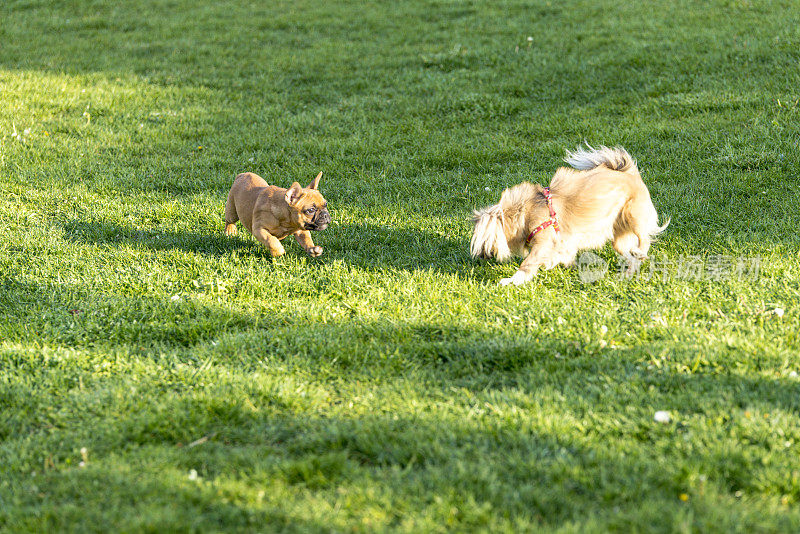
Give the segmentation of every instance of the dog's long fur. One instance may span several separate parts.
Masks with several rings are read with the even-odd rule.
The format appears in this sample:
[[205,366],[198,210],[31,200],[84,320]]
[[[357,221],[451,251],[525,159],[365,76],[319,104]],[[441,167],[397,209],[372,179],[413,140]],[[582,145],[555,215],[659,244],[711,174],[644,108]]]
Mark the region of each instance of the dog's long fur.
[[493,257],[500,261],[508,260],[513,255],[526,257],[512,278],[502,279],[501,284],[522,284],[532,279],[540,266],[548,269],[560,263],[572,265],[579,250],[599,248],[611,239],[616,251],[626,259],[631,267],[646,258],[653,237],[665,230],[670,221],[659,227],[657,213],[652,203],[649,192],[641,178],[635,161],[624,148],[592,147],[588,145],[568,152],[564,159],[572,168],[560,167],[554,175],[550,185],[552,201],[560,227],[560,234],[551,226],[539,231],[528,244],[526,239],[532,230],[550,217],[542,185],[524,182],[505,190],[498,204],[474,212],[475,227],[471,241],[472,257]]

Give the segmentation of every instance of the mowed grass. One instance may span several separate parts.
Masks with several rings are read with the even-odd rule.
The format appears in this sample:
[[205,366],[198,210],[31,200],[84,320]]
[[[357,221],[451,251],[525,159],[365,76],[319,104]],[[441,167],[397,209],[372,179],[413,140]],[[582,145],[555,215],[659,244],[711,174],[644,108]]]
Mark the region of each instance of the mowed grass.
[[[473,2],[413,1],[379,3],[140,0],[127,2],[10,0],[0,7],[0,530],[8,532],[271,531],[546,531],[783,532],[800,530],[800,238],[800,91],[800,5],[790,1],[624,2],[610,0]],[[623,280],[612,274],[586,285],[575,270],[556,268],[522,288],[497,286],[516,266],[469,258],[470,210],[496,202],[503,188],[527,179],[547,184],[562,155],[585,139],[593,144],[622,145],[637,159],[659,213],[673,222],[651,252],[669,274]],[[228,240],[221,234],[224,198],[235,174],[250,170],[279,185],[309,181],[319,170],[335,223],[314,239],[326,252],[315,261],[289,241],[286,256],[275,260],[248,235]],[[709,264],[716,258],[761,258],[759,278],[680,276],[679,263],[692,255]],[[608,247],[598,253],[615,270],[615,253]],[[658,410],[669,411],[670,423],[653,421]]]

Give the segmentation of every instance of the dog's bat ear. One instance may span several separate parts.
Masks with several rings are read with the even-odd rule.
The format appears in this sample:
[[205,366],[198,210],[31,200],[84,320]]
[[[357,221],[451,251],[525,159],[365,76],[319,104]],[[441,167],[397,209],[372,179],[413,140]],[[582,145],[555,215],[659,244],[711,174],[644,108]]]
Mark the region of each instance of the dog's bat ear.
[[302,188],[298,182],[293,182],[291,186],[287,191],[285,196],[285,200],[289,205],[293,206],[301,199],[304,194]]
[[321,170],[318,175],[314,178],[310,184],[309,183],[308,189],[318,189],[318,185],[323,173]]

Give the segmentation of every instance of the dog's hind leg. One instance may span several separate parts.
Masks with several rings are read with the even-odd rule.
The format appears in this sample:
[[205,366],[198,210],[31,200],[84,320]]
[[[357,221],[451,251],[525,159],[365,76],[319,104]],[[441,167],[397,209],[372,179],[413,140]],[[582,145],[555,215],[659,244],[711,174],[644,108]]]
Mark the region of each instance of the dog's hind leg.
[[643,231],[637,228],[636,234],[638,241],[638,247],[633,248],[631,251],[635,257],[639,260],[644,260],[648,258],[648,254],[651,243],[651,239],[648,231]]
[[626,208],[627,213],[624,214],[628,228],[636,237],[638,242],[635,246],[631,247],[630,251],[637,260],[646,260],[652,241],[653,228],[658,229],[658,216],[648,194],[646,198],[642,195],[630,202]]
[[631,232],[626,229],[616,234],[613,240],[613,249],[623,258],[629,274],[637,271],[643,258],[638,255],[638,249],[639,239],[635,233]]
[[228,236],[233,236],[237,235],[237,229],[235,224],[239,219],[235,205],[235,201],[232,193],[229,193],[225,208],[225,226],[224,233]]

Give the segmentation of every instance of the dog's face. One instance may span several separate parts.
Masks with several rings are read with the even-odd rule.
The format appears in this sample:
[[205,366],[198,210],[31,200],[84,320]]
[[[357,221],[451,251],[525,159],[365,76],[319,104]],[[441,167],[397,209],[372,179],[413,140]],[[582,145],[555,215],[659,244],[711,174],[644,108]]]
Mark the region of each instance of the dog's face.
[[295,181],[287,191],[285,199],[290,209],[292,221],[298,229],[313,231],[325,230],[332,220],[327,207],[327,202],[318,190],[319,182],[323,172],[320,172],[307,188],[303,188]]
[[498,204],[473,212],[475,225],[471,242],[471,253],[473,257],[494,258],[499,261],[506,261],[514,255],[525,256],[530,251],[526,242],[525,222],[534,214],[536,209],[548,209],[542,208],[544,200],[542,185],[523,182],[503,191],[501,198]]

